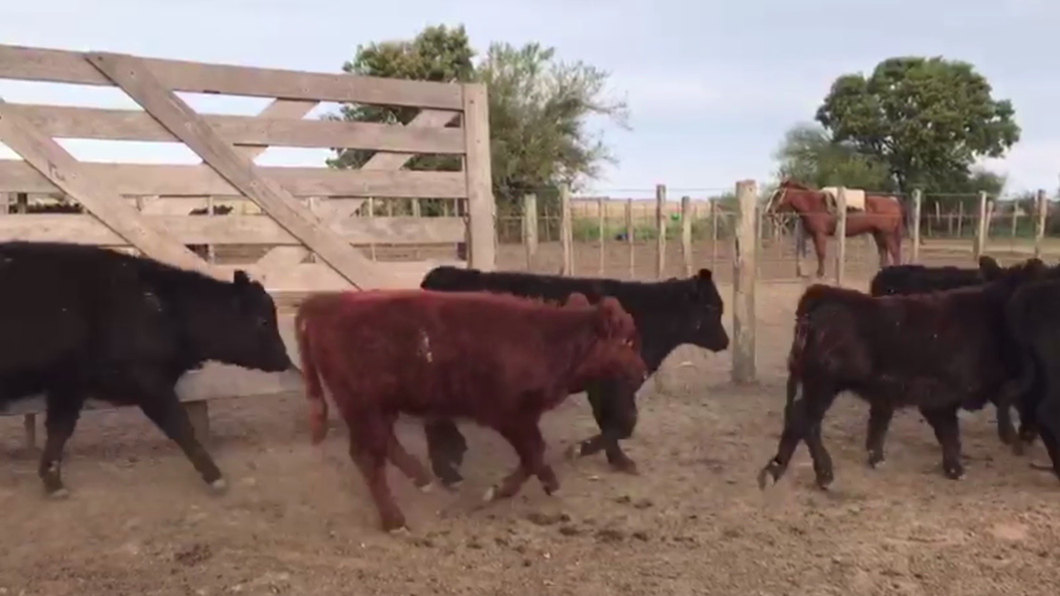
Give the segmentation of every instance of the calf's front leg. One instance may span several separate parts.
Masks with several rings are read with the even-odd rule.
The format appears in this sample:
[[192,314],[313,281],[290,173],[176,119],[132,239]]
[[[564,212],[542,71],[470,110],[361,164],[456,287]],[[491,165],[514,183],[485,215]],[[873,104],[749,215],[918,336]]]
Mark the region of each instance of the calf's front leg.
[[[624,440],[632,436],[637,420],[637,412],[635,403],[631,397],[627,400],[622,398],[616,393],[622,389],[613,384],[608,383],[601,386],[590,387],[587,391],[587,397],[601,433],[578,443],[572,449],[570,454],[578,457],[582,457],[594,454],[603,449],[611,466],[618,471],[636,475],[638,471],[636,463],[620,447],[619,440]],[[630,404],[624,408],[621,404]]]
[[227,488],[227,483],[214,461],[195,435],[193,427],[174,390],[174,383],[162,372],[147,368],[128,371],[122,380],[125,385],[121,394],[139,396],[138,405],[143,412],[167,437],[178,445],[206,483],[217,493],[224,493]]
[[516,420],[496,430],[510,443],[517,453],[519,460],[517,468],[499,483],[490,487],[484,496],[486,502],[504,498],[509,498],[517,494],[530,475],[536,475],[541,483],[546,494],[550,495],[559,489],[558,479],[550,466],[544,463],[545,444],[538,425],[539,416],[530,420]]
[[961,479],[964,475],[964,468],[961,462],[961,448],[958,417],[957,413],[959,405],[936,409],[929,409],[920,408],[921,413],[932,427],[942,449],[942,465],[945,476],[953,480]]
[[45,424],[47,435],[46,442],[41,455],[38,472],[43,483],[46,494],[54,498],[64,498],[69,494],[61,479],[61,468],[65,445],[74,432],[83,404],[83,398],[75,392],[54,390],[47,393],[47,411]]

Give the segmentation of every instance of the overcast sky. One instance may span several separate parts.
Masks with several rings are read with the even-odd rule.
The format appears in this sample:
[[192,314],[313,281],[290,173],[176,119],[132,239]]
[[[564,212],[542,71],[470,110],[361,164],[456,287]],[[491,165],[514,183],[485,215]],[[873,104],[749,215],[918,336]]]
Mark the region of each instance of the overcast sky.
[[[896,55],[940,55],[972,62],[993,83],[995,96],[1013,100],[1024,137],[1005,159],[988,165],[1009,174],[1008,193],[1039,187],[1056,190],[1060,168],[1060,56],[1054,37],[1060,26],[1060,3],[1035,0],[746,0],[735,2],[676,0],[404,0],[396,3],[328,2],[317,0],[15,0],[0,3],[0,43],[80,50],[112,51],[157,57],[330,72],[338,72],[359,43],[411,37],[429,24],[465,25],[476,49],[484,50],[490,41],[539,42],[556,47],[561,58],[580,59],[612,72],[612,92],[629,99],[633,131],[603,130],[621,162],[596,183],[597,190],[619,196],[650,193],[655,183],[666,183],[673,193],[702,194],[731,187],[738,178],[768,179],[777,167],[772,157],[786,128],[809,119],[834,78],[846,72],[869,71],[879,60]],[[8,101],[134,108],[135,104],[117,90],[0,80],[0,96]],[[188,163],[198,161],[186,148],[173,145],[62,141],[80,160]],[[200,111],[251,115],[268,102],[262,99],[191,96],[188,101]],[[257,160],[260,165],[319,165],[325,152],[274,148]],[[1,145],[2,157],[14,156]]]

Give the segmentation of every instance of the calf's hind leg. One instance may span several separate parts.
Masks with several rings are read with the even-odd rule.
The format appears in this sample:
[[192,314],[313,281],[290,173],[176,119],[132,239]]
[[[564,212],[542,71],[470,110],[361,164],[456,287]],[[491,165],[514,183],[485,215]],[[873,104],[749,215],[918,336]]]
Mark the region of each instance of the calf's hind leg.
[[868,464],[875,469],[885,461],[884,447],[886,434],[895,411],[888,404],[874,403],[870,405],[866,449],[868,453]]
[[829,486],[834,478],[833,465],[829,454],[823,445],[820,428],[824,415],[834,400],[837,392],[826,385],[803,382],[803,397],[792,400],[786,409],[784,427],[776,455],[758,474],[759,488],[764,489],[767,483],[774,483],[780,479],[786,471],[799,443],[805,439],[813,461],[817,484],[822,488]]

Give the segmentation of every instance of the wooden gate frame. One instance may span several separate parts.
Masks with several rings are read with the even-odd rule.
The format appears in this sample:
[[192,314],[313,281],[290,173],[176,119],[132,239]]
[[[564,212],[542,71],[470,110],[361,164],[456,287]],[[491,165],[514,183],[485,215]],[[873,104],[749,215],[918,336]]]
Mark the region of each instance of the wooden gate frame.
[[[78,52],[0,44],[0,79],[118,87],[137,102],[143,111],[7,103],[0,97],[0,140],[25,160],[0,160],[0,193],[62,193],[76,200],[88,213],[0,217],[0,241],[17,239],[35,241],[61,240],[100,245],[131,247],[161,261],[229,281],[236,266],[209,264],[186,247],[190,244],[276,244],[254,266],[239,265],[271,291],[310,291],[357,288],[415,287],[434,262],[382,263],[371,261],[351,244],[468,241],[468,266],[491,271],[495,266],[494,201],[492,197],[487,94],[485,85],[439,83],[201,63],[100,52]],[[199,165],[142,165],[79,162],[53,138],[183,142],[204,161]],[[204,417],[206,398],[274,393],[295,388],[268,375],[209,365],[182,378],[181,400],[201,405],[200,418]],[[256,166],[252,161],[271,145],[302,147],[344,147],[378,151],[360,170]],[[210,217],[151,215],[137,210],[144,196],[242,196],[259,206],[264,216]],[[358,218],[349,216],[366,199],[424,198],[467,199],[467,218]],[[301,119],[322,101],[420,108],[419,115],[405,126]],[[258,116],[199,115],[175,93],[179,91],[275,98]],[[463,172],[423,172],[402,169],[416,153],[463,155]],[[43,412],[32,401],[4,414]],[[311,197],[326,198],[317,213],[299,199]],[[461,128],[446,127],[459,117]],[[302,263],[312,253],[316,262]]]

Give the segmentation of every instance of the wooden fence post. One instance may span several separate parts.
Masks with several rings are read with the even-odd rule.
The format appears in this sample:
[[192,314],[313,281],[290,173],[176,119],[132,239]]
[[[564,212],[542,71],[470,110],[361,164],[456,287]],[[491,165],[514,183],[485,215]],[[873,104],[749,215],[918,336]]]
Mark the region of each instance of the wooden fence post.
[[605,255],[606,211],[607,203],[604,198],[597,198],[598,216],[598,231],[599,239],[598,262],[598,275],[602,277],[605,271]]
[[717,270],[718,236],[719,228],[718,219],[719,213],[718,204],[716,199],[712,199],[709,204],[710,206],[711,232],[711,271]]
[[912,263],[920,263],[919,258],[921,246],[921,224],[922,202],[922,191],[916,188],[913,192],[913,211],[912,234]]
[[988,194],[984,191],[980,191],[978,197],[978,219],[975,236],[973,243],[973,258],[977,263],[979,258],[984,254],[988,232]]
[[635,279],[635,252],[633,214],[633,200],[630,198],[626,200],[625,211],[626,238],[628,249],[628,257],[629,279]]
[[692,236],[692,205],[690,196],[683,196],[681,200],[682,243],[682,252],[686,276],[691,276],[693,269]]
[[536,199],[536,195],[531,193],[523,196],[523,231],[526,254],[527,266],[527,271],[532,271],[536,254],[538,247],[538,216]]
[[662,279],[665,266],[666,236],[666,215],[665,211],[666,203],[666,186],[662,184],[656,184],[656,220],[657,240],[656,244],[657,248],[656,273],[657,279]]
[[735,248],[733,264],[733,330],[732,353],[733,364],[731,374],[733,383],[749,383],[754,381],[756,377],[755,317],[756,255],[757,242],[755,238],[757,193],[755,180],[745,180],[736,183],[737,211],[735,225]]
[[1045,191],[1042,189],[1037,190],[1037,214],[1034,245],[1034,258],[1040,258],[1041,254],[1041,246],[1044,238],[1048,208],[1048,203]]
[[844,279],[846,252],[846,225],[847,221],[846,200],[846,190],[844,186],[839,186],[836,198],[837,220],[835,235],[837,242],[837,246],[835,266],[835,273],[836,285],[842,287]]
[[572,216],[570,198],[570,188],[563,184],[560,188],[561,217],[560,234],[563,261],[562,270],[563,275],[571,276],[574,273],[572,249]]

